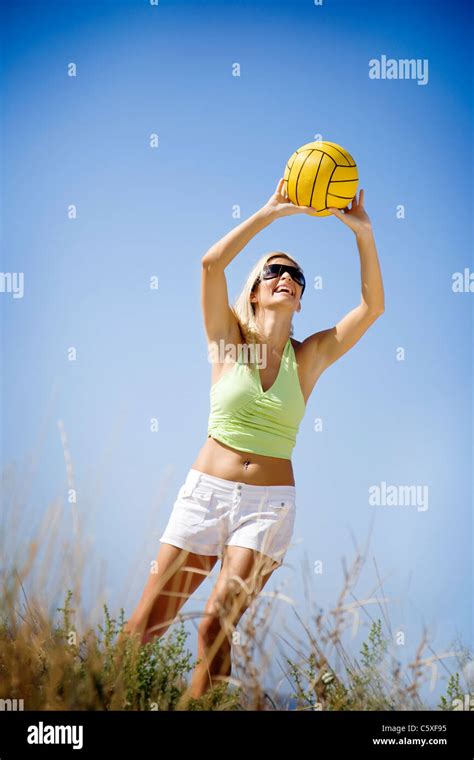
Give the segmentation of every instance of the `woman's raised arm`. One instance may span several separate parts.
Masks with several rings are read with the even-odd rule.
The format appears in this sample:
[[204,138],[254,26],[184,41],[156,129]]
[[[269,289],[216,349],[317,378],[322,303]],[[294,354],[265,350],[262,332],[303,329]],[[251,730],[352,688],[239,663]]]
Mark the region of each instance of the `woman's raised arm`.
[[224,270],[243,248],[257,233],[279,217],[296,213],[311,212],[315,211],[311,207],[297,206],[288,201],[286,193],[285,182],[281,177],[275,191],[266,203],[256,212],[228,233],[211,247],[202,258],[201,293],[201,303],[206,334],[209,341],[228,339],[234,326],[235,318],[229,306],[227,286]]

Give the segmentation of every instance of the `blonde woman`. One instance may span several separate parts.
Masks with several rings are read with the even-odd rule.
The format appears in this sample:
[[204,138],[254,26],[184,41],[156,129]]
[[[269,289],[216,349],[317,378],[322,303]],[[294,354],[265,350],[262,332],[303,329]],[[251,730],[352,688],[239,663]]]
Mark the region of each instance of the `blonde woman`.
[[163,535],[156,563],[137,606],[125,629],[129,633],[139,633],[142,644],[165,633],[181,608],[221,558],[221,566],[198,628],[198,660],[188,693],[197,699],[217,682],[231,675],[231,636],[241,616],[283,561],[292,536],[296,507],[296,494],[291,455],[309,397],[321,373],[354,345],[384,311],[384,289],[371,224],[364,207],[362,189],[345,210],[330,209],[355,235],[361,266],[361,302],[331,328],[315,332],[301,342],[293,338],[293,313],[301,311],[305,281],[302,269],[293,257],[278,251],[263,255],[253,268],[235,305],[229,306],[225,270],[254,235],[280,217],[298,213],[312,213],[314,209],[291,204],[283,178],[266,204],[209,249],[202,259],[201,299],[205,329],[212,359],[211,404],[207,438],[181,486]]

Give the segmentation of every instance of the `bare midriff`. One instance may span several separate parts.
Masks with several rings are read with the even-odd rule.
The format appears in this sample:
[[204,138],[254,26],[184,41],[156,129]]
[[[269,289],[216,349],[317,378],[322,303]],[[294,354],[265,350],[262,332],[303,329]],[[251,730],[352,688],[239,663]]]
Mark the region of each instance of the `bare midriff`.
[[253,485],[295,485],[292,464],[292,460],[259,455],[234,449],[209,436],[191,467],[212,476]]

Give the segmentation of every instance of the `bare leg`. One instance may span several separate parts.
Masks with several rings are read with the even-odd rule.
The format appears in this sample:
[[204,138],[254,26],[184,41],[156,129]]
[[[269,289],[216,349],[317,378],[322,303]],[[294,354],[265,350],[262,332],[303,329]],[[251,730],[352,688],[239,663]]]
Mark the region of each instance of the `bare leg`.
[[[203,695],[207,690],[220,681],[219,677],[231,675],[231,643],[233,630],[253,599],[258,595],[278,565],[269,558],[263,557],[253,550],[236,546],[228,546],[225,551],[223,565],[212,593],[206,605],[203,618],[198,631],[198,659],[202,659],[195,667],[189,692],[190,696],[197,698]],[[232,580],[232,576],[237,576],[245,581],[245,588],[237,580]]]
[[167,543],[162,543],[155,562],[152,567],[142,595],[135,610],[123,628],[124,634],[139,634],[142,645],[156,636],[162,636],[168,629],[182,606],[211,572],[218,558],[217,556],[206,556],[189,552]]

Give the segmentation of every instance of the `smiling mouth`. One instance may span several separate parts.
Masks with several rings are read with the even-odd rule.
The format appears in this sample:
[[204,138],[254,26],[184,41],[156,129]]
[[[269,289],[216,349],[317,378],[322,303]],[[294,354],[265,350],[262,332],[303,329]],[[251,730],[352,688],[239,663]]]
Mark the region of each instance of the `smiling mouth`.
[[289,286],[279,286],[274,290],[273,294],[277,293],[278,292],[287,292],[289,295],[294,296],[294,292],[292,290]]

